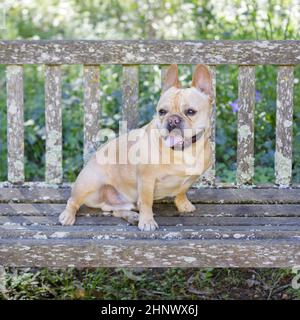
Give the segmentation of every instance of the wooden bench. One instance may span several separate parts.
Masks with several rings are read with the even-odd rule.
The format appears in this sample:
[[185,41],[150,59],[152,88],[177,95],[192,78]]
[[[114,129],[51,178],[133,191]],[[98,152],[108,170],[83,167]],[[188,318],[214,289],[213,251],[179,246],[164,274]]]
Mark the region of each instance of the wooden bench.
[[[288,267],[300,265],[300,187],[292,183],[293,67],[300,63],[300,41],[69,41],[0,41],[0,63],[7,66],[7,108],[8,180],[0,184],[0,266],[90,267],[104,266],[109,267]],[[95,149],[99,127],[99,64],[123,64],[123,119],[128,120],[130,129],[137,125],[138,105],[138,72],[140,64],[159,64],[164,75],[166,65],[171,63],[186,64],[204,63],[210,65],[216,86],[215,71],[218,65],[229,64],[239,65],[239,88],[238,135],[236,184],[231,187],[215,184],[214,164],[209,171],[189,193],[190,198],[196,205],[197,211],[189,214],[178,214],[170,199],[154,205],[160,229],[154,232],[139,232],[136,226],[130,226],[118,218],[102,216],[99,210],[82,207],[75,226],[63,227],[58,224],[58,216],[64,207],[70,191],[70,186],[62,180],[61,64],[82,64],[84,69],[84,154],[85,158]],[[275,177],[273,186],[253,186],[252,181],[254,169],[254,133],[255,65],[278,65],[276,130]],[[27,64],[45,64],[46,169],[44,182],[24,182],[23,93],[23,67]],[[213,133],[211,139],[212,146],[215,151],[215,105],[212,116]]]

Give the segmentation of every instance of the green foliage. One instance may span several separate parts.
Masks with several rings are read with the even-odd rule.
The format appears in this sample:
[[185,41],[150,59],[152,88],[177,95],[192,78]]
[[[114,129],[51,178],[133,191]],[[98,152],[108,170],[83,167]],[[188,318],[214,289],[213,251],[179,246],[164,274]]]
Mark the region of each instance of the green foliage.
[[295,299],[299,298],[300,291],[291,288],[291,282],[294,275],[290,270],[270,269],[195,269],[189,268],[141,269],[117,268],[119,269],[105,268],[75,270],[70,268],[66,270],[32,269],[12,269],[2,270],[0,282],[0,299],[115,299],[119,300],[128,299],[155,299],[159,300],[172,299]]
[[[28,0],[12,2],[7,9],[5,28],[0,29],[1,39],[189,39],[194,40],[243,39],[299,39],[300,31],[300,14],[294,1],[288,0],[255,1],[237,0],[233,1],[189,0],[152,1],[146,0],[137,1],[129,0],[89,0],[85,1],[73,0]],[[262,66],[257,68],[257,99],[255,115],[255,182],[274,182],[274,163],[276,96],[276,68],[271,66]],[[25,174],[27,180],[44,180],[45,131],[44,126],[44,66],[26,66],[24,86],[25,98]],[[235,178],[236,160],[236,114],[234,108],[237,97],[237,66],[223,66],[217,68],[217,174],[219,181],[233,182]],[[63,152],[64,180],[73,181],[82,166],[83,118],[82,66],[63,66]],[[101,66],[101,127],[117,130],[120,117],[120,107],[122,103],[120,78],[122,70],[120,66]],[[151,119],[160,93],[160,78],[158,66],[142,66],[140,72],[140,126]],[[6,114],[5,69],[0,66],[0,180],[6,180]],[[300,181],[300,133],[296,126],[300,118],[300,92],[299,87],[300,69],[296,68],[295,74],[294,143],[294,160],[293,175],[295,183]],[[181,78],[186,86],[191,78],[191,67],[181,66]]]

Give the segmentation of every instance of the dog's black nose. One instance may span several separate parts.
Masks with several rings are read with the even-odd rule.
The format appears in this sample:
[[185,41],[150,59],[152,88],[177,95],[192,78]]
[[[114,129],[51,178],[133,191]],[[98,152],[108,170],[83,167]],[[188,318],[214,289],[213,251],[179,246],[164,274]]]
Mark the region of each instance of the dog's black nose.
[[176,128],[180,128],[179,127],[182,121],[182,118],[180,116],[176,115],[173,115],[168,118],[168,130],[170,131]]

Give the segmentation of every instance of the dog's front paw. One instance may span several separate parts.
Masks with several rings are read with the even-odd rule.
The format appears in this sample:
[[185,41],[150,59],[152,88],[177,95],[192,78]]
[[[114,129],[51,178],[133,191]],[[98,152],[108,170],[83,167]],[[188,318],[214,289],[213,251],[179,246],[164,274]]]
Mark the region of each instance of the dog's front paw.
[[152,216],[151,218],[140,217],[139,219],[138,228],[142,231],[155,231],[153,230],[158,229],[158,225]]
[[63,225],[72,225],[75,223],[76,217],[75,219],[75,214],[72,213],[66,210],[65,210],[60,214],[59,218],[59,222]]
[[183,202],[176,201],[175,203],[177,208],[179,212],[192,212],[196,210],[196,207],[188,200]]

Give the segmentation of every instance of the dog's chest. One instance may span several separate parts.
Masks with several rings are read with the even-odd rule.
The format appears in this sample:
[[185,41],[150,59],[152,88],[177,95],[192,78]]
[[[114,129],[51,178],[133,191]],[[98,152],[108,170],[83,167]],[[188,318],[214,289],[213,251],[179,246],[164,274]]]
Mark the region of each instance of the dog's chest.
[[175,196],[179,193],[187,188],[188,188],[194,183],[197,178],[197,176],[181,176],[167,175],[157,179],[155,186],[154,195],[154,199],[159,199],[170,196],[170,197]]

